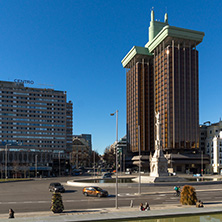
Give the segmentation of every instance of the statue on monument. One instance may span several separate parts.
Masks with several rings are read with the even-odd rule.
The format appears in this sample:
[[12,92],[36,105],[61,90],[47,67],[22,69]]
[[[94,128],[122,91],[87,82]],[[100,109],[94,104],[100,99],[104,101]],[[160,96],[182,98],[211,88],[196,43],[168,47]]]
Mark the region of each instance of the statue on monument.
[[161,176],[166,176],[168,175],[167,170],[167,162],[166,158],[165,158],[162,150],[161,135],[161,125],[160,116],[160,112],[156,111],[155,112],[155,122],[156,132],[155,147],[155,151],[150,163],[150,176],[160,177]]
[[155,150],[157,150],[161,149],[161,130],[160,117],[160,113],[156,111],[155,110],[155,114],[156,124],[155,122],[156,130],[156,135],[155,146]]

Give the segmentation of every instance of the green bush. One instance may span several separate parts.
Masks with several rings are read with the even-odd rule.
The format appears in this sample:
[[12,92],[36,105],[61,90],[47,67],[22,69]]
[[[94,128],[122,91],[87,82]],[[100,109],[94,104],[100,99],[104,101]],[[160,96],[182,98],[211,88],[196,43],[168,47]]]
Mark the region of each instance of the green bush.
[[180,203],[183,205],[195,205],[197,201],[196,193],[195,188],[189,185],[185,185],[182,190],[181,193]]
[[52,195],[51,208],[49,208],[53,211],[51,212],[58,213],[62,213],[64,209],[62,198],[61,194],[58,192],[54,192]]

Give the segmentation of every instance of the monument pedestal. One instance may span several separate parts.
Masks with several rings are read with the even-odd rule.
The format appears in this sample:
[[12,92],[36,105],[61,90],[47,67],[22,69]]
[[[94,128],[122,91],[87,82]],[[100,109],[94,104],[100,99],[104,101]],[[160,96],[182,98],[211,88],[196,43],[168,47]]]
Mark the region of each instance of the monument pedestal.
[[153,157],[152,158],[150,165],[150,176],[153,177],[167,177],[168,175],[168,165],[167,160],[164,155],[162,150],[160,149],[156,149]]
[[[166,182],[182,182],[186,181],[186,179],[175,176],[162,176],[158,177],[152,176],[141,176],[141,183],[151,183]],[[139,177],[135,177],[137,178],[131,179],[134,181],[138,183],[139,183]]]
[[[155,152],[153,156],[150,161],[150,176],[141,176],[141,183],[145,183],[164,182],[171,182],[184,181],[184,179],[183,178],[175,177],[170,177],[168,173],[168,165],[167,160],[164,155],[162,150],[161,137],[161,131],[160,116],[159,112],[157,112],[155,113],[156,121],[155,125],[156,127],[156,131],[155,148]],[[139,177],[133,179],[134,181],[139,182]]]

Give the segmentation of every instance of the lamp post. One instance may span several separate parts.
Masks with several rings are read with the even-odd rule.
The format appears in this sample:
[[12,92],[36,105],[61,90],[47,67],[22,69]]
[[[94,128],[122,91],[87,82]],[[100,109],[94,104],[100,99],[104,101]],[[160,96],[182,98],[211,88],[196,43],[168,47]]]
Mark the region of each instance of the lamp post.
[[116,155],[116,187],[115,192],[116,198],[115,205],[117,210],[118,208],[118,156],[117,151],[118,135],[118,110],[116,110],[116,112],[109,114],[112,116],[114,116],[116,113],[116,145],[115,149]]
[[203,151],[201,151],[201,170],[202,178],[204,173],[203,168]]
[[37,159],[38,155],[36,153],[35,158],[35,175],[37,179]]
[[60,159],[60,151],[58,156],[59,160],[59,176],[61,176],[61,172]]
[[93,162],[94,162],[93,164],[94,176],[95,179],[95,151],[94,149],[93,156]]
[[7,167],[8,163],[8,146],[13,145],[20,145],[22,144],[17,142],[14,144],[15,143],[11,144],[6,144],[5,147],[5,179],[8,179],[8,165]]
[[7,169],[8,161],[7,163],[8,157],[7,153],[8,149],[8,145],[12,145],[10,144],[6,144],[5,147],[5,179],[8,179],[8,167]]
[[139,158],[139,183],[138,190],[138,194],[141,194],[141,154],[140,139],[140,124],[138,127],[138,144]]

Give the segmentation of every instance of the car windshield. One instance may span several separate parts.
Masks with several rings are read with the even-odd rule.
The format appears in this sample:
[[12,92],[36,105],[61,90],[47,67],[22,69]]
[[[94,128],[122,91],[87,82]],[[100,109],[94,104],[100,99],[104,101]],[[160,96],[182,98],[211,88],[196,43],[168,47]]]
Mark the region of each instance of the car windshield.
[[98,191],[104,191],[99,187],[93,187]]
[[54,185],[55,187],[60,186],[62,185],[59,183],[55,183]]

